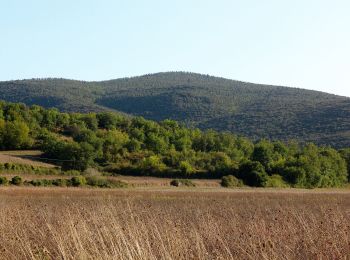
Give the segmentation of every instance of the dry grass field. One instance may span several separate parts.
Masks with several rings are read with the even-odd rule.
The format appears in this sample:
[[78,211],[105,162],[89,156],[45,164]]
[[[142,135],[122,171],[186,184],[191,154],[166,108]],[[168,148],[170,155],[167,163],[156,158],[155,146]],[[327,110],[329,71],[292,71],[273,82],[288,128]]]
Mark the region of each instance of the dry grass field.
[[212,188],[139,188],[114,190],[102,189],[5,187],[4,187],[0,189],[0,259],[7,259],[345,259],[350,258],[350,193],[345,190],[332,191],[322,190],[311,191],[299,190],[273,190],[245,189],[235,190]]

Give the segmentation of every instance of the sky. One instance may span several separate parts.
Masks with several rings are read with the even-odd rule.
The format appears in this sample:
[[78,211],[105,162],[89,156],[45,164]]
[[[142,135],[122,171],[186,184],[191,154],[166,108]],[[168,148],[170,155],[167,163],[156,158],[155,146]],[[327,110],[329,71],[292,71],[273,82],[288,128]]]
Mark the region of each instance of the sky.
[[187,71],[213,75],[244,81],[312,89],[350,97],[350,0],[344,0],[172,0],[94,0],[0,0],[0,80],[55,77],[85,80],[104,80],[167,71]]

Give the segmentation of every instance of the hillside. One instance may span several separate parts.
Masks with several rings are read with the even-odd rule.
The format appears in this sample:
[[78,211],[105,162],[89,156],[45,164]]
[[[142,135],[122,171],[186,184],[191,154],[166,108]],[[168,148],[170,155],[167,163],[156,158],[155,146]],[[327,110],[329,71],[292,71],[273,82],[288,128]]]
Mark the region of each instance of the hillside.
[[89,82],[60,79],[41,79],[0,82],[0,99],[13,102],[22,102],[26,104],[36,104],[46,107],[56,107],[63,111],[78,112],[113,110],[124,112],[133,115],[139,115],[152,120],[174,119],[202,129],[212,128],[221,131],[226,130],[255,139],[264,138],[287,140],[295,139],[340,147],[350,146],[350,98],[342,97],[315,91],[284,87],[255,84],[191,73],[175,72],[170,72],[99,82]]

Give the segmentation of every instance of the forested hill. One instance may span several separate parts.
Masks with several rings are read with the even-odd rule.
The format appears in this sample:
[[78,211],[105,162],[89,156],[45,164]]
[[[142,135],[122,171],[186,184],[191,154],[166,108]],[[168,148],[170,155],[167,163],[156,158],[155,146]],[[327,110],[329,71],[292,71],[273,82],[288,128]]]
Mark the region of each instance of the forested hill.
[[36,104],[46,107],[56,107],[63,111],[77,112],[96,111],[110,109],[155,120],[174,119],[203,129],[212,128],[218,130],[226,130],[255,139],[263,138],[287,140],[292,139],[308,141],[340,147],[350,146],[350,98],[342,97],[315,91],[242,82],[192,73],[170,72],[99,82],[89,82],[60,79],[40,79],[0,82],[0,99],[28,104]]

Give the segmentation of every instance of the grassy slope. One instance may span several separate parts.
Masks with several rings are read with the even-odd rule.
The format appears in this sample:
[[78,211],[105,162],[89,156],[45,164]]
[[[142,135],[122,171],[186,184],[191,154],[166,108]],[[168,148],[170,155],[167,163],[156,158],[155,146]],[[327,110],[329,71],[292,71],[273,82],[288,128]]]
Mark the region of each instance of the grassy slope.
[[41,167],[49,168],[53,168],[56,166],[55,165],[47,163],[42,160],[40,160],[40,155],[43,153],[39,151],[32,151],[24,150],[22,151],[0,151],[0,163],[4,164],[5,163],[10,163],[26,165]]
[[161,120],[169,118],[181,121],[204,129],[209,128],[220,130],[227,130],[253,138],[296,139],[341,147],[350,145],[350,99],[320,92],[275,86],[261,85],[230,80],[191,73],[161,73],[137,77],[98,82],[88,82],[59,79],[12,81],[0,83],[0,99],[29,104],[37,104],[47,107],[55,107],[67,111],[99,111],[108,109],[146,117],[150,119]]

